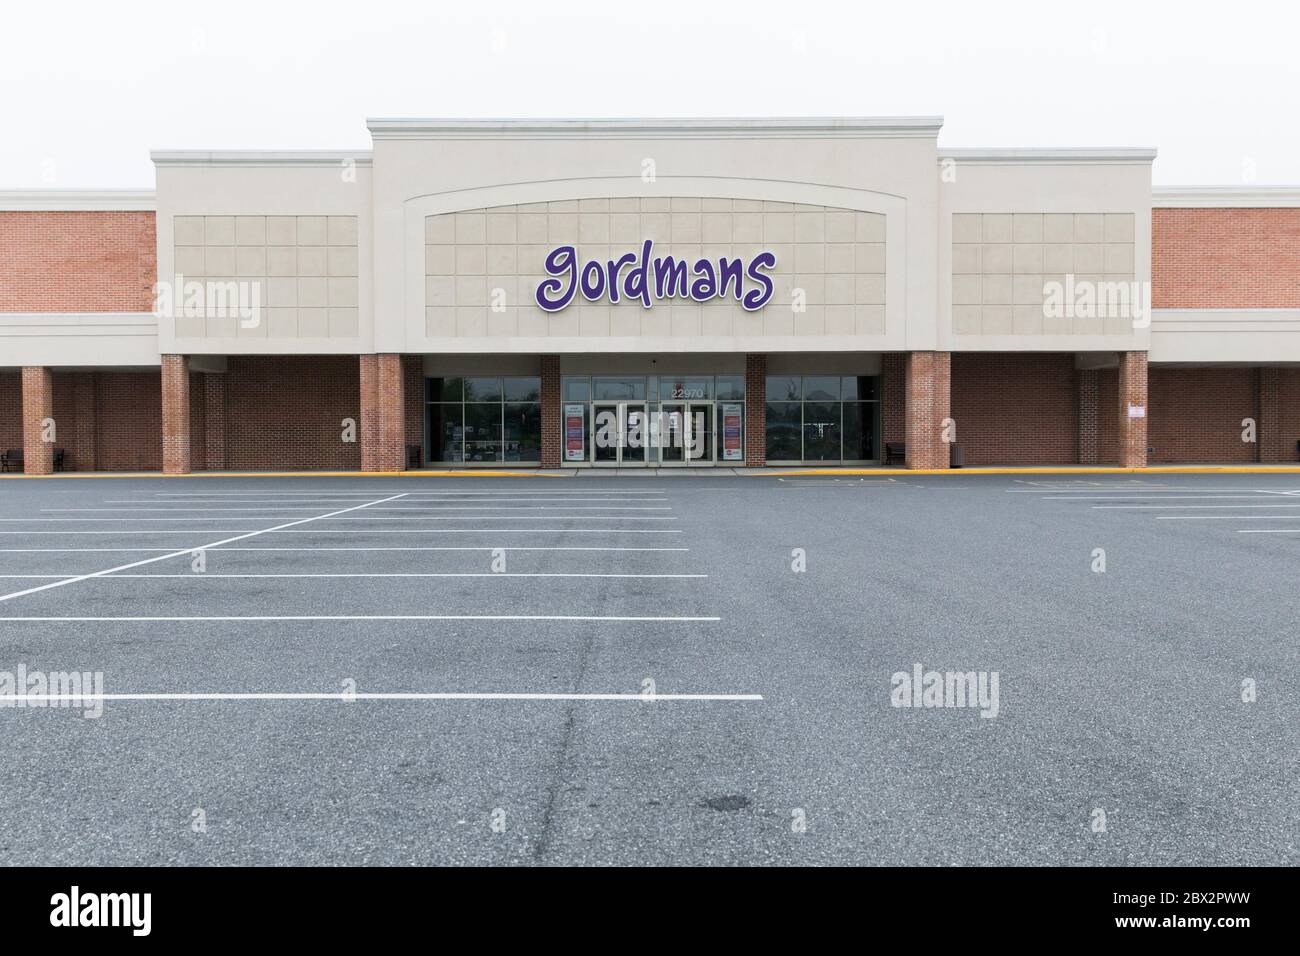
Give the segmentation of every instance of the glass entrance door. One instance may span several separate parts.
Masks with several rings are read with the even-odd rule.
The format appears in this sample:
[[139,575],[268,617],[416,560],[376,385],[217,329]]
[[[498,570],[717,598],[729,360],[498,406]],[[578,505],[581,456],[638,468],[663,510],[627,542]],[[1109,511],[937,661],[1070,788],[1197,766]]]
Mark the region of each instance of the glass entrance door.
[[647,460],[647,448],[650,438],[648,417],[645,404],[628,402],[598,403],[592,405],[591,438],[591,462],[597,465],[644,465]]
[[661,404],[658,426],[660,461],[664,466],[680,466],[686,464],[688,406],[683,402]]
[[713,465],[715,461],[715,405],[710,403],[689,403],[688,407],[686,434],[687,438],[685,450],[688,465]]

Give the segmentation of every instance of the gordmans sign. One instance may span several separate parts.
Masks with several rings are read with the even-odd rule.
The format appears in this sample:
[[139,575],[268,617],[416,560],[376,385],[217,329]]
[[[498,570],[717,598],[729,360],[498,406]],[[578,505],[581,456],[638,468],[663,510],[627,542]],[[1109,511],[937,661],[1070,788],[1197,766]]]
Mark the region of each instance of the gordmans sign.
[[569,244],[557,247],[546,256],[545,269],[549,277],[538,284],[535,295],[537,305],[546,312],[560,312],[581,295],[584,300],[592,302],[605,300],[615,305],[622,300],[637,301],[645,308],[651,308],[656,301],[676,298],[701,303],[717,298],[733,297],[746,311],[755,311],[767,304],[773,294],[773,283],[766,271],[776,266],[776,256],[770,251],[760,252],[747,261],[739,258],[697,259],[693,262],[671,256],[653,257],[653,240],[646,239],[638,253],[629,252],[616,259],[579,261],[575,247]]

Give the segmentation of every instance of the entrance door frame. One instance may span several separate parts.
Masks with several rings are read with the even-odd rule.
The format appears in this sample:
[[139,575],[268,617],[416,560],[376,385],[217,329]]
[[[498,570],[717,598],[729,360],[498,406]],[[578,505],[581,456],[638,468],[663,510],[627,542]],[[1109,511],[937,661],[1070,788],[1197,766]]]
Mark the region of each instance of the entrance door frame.
[[710,467],[716,465],[717,423],[717,403],[713,401],[687,401],[685,439],[687,451],[693,443],[695,424],[694,412],[696,408],[702,409],[708,417],[709,425],[706,429],[707,442],[704,449],[704,454],[697,460],[684,456],[686,464],[691,467]]
[[[590,452],[588,461],[592,467],[606,468],[623,467],[647,467],[649,463],[649,449],[651,438],[651,432],[647,402],[643,400],[608,400],[592,402],[589,435]],[[619,440],[614,461],[597,461],[597,448],[596,437],[598,429],[597,421],[601,410],[615,409],[617,432]],[[639,412],[642,417],[642,429],[641,460],[624,461],[624,453],[627,447],[626,442],[629,412]]]

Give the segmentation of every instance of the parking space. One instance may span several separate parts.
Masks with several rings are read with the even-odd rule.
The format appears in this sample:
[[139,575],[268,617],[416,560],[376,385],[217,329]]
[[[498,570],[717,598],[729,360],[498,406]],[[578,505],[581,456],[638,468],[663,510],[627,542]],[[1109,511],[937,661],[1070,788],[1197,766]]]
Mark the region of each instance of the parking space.
[[[86,720],[76,708],[0,707],[0,819],[6,862],[552,862],[1197,863],[1294,862],[1298,653],[1294,639],[1300,487],[1293,476],[1016,477],[508,479],[225,478],[17,481],[0,486],[0,671],[102,673],[103,715]],[[892,678],[914,669],[998,674],[997,711],[897,706]]]

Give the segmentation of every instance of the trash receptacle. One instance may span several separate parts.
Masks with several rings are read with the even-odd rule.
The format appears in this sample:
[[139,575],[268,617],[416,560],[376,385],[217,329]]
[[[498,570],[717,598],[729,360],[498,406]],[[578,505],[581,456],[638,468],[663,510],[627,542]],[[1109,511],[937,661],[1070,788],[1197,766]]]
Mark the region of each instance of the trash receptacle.
[[962,448],[959,444],[953,443],[950,447],[950,467],[955,468],[960,468],[964,466],[964,454]]

